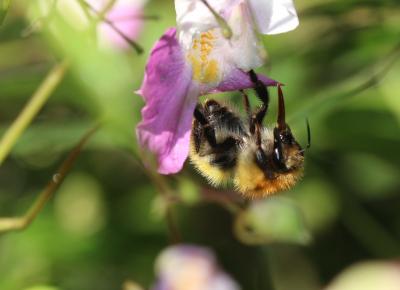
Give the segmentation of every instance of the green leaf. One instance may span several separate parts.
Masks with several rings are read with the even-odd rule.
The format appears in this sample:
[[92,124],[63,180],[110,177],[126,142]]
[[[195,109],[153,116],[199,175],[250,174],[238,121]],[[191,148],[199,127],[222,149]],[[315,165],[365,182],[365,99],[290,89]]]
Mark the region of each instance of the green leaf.
[[284,243],[307,244],[311,239],[310,233],[306,227],[302,214],[297,205],[285,198],[279,197],[276,197],[254,202],[250,204],[248,208],[238,215],[235,224],[235,232],[239,240],[246,244],[252,245],[274,243]]
[[190,180],[185,178],[181,178],[180,180],[179,178],[178,190],[180,197],[185,203],[189,205],[196,204],[200,199],[198,189],[195,184]]
[[366,199],[380,199],[397,194],[400,183],[399,179],[400,175],[400,172],[396,165],[384,159],[372,154],[361,153],[355,152],[351,152],[346,156],[343,168],[344,175],[350,188],[352,188],[357,194]]
[[305,221],[309,229],[313,232],[325,231],[335,221],[339,214],[340,208],[338,197],[339,194],[325,182],[321,180],[306,178],[302,184],[294,189],[291,197],[300,209],[304,216]]

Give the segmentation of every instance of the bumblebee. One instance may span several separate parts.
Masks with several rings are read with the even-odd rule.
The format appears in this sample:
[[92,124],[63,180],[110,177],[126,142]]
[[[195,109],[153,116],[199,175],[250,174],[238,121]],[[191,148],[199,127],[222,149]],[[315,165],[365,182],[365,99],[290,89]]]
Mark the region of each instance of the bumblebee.
[[[215,100],[207,100],[203,105],[198,103],[195,109],[191,135],[190,152],[190,161],[198,170],[213,186],[220,186],[232,182],[237,191],[249,198],[258,198],[267,196],[293,187],[303,174],[304,162],[304,150],[295,139],[285,119],[285,107],[282,89],[278,84],[278,113],[276,126],[272,129],[267,128],[262,125],[263,120],[268,110],[269,102],[269,94],[267,88],[257,77],[256,73],[251,70],[249,76],[254,85],[254,89],[262,104],[252,111],[250,107],[249,99],[245,92],[241,91],[247,116],[243,118],[231,108]],[[310,144],[310,130],[307,121],[308,141],[308,148]]]

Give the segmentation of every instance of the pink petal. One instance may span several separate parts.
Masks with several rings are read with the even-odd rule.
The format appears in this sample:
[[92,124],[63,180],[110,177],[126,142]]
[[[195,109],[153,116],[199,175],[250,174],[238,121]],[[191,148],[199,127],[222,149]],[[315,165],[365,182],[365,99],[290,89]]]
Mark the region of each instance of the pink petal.
[[182,167],[188,155],[189,149],[190,131],[193,113],[197,100],[198,94],[196,89],[191,86],[191,69],[186,63],[183,53],[175,36],[176,32],[176,28],[172,28],[167,31],[155,45],[152,50],[146,69],[144,81],[139,92],[143,97],[146,102],[146,106],[142,110],[142,121],[137,127],[137,135],[141,146],[147,148],[152,152],[156,154],[159,165],[158,172],[164,174],[169,174],[178,172]]
[[[224,79],[215,89],[211,91],[211,93],[218,92],[236,91],[243,89],[252,88],[254,85],[250,79],[249,74],[239,69],[233,69],[229,76]],[[258,74],[258,78],[267,86],[275,86],[279,83],[277,81],[270,79],[264,75]]]
[[151,290],[187,290],[191,289],[212,290],[240,290],[239,285],[227,274],[219,267],[213,253],[209,249],[191,245],[176,245],[166,249],[161,253],[157,259],[156,265],[157,283]]

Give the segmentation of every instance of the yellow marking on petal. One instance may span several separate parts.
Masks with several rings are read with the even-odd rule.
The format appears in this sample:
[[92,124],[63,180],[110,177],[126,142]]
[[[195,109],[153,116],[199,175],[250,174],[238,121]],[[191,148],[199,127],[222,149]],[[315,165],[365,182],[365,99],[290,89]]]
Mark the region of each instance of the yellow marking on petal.
[[198,47],[198,41],[196,38],[193,43],[193,48],[195,51]]
[[188,58],[192,65],[192,69],[193,79],[198,81],[201,82],[202,76],[202,65],[200,61],[193,55],[189,55]]
[[201,33],[201,38],[204,39],[210,39],[210,40],[214,39],[214,37],[211,31],[209,31]]
[[199,37],[193,40],[192,48],[188,54],[187,57],[192,66],[193,79],[201,83],[210,83],[218,81],[219,73],[219,69],[218,62],[214,59],[210,59],[210,56],[214,48],[214,42],[216,38],[212,30],[206,32],[202,32]]
[[207,83],[214,82],[218,79],[218,64],[216,60],[211,60],[205,68],[204,72],[203,73],[203,82]]

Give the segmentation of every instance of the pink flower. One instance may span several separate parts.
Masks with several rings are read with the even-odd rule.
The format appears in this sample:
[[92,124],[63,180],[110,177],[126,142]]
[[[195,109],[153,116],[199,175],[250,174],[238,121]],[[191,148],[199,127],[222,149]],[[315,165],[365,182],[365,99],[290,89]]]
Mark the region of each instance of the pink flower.
[[[105,20],[112,22],[114,27],[104,21],[100,21],[97,27],[97,35],[100,43],[103,47],[107,47],[115,49],[128,49],[129,43],[121,36],[121,32],[129,39],[133,40],[137,38],[142,28],[143,22],[142,18],[143,7],[147,0],[116,0],[114,4],[105,16]],[[90,6],[82,7],[77,0],[57,0],[55,8],[69,24],[79,30],[83,30],[89,28],[90,24],[90,20],[87,16],[83,9],[85,9],[96,20],[97,13],[103,10],[109,2],[109,0],[84,0]],[[52,5],[53,1],[45,0],[39,0],[39,8],[43,16],[54,12]]]
[[[147,0],[117,0],[112,8],[105,17],[113,23],[114,23],[115,27],[129,39],[134,40],[138,37],[142,29],[143,23],[143,7]],[[101,44],[115,48],[125,49],[129,49],[129,43],[114,29],[109,24],[102,22],[98,27],[98,33]],[[89,2],[103,2],[107,3],[109,0],[105,1],[97,0],[92,0]]]
[[[148,149],[156,155],[158,163],[158,172],[164,174],[170,174],[180,171],[188,155],[191,123],[194,110],[199,96],[209,93],[218,92],[234,91],[252,87],[252,83],[246,72],[263,64],[265,53],[258,40],[256,29],[267,34],[284,32],[296,28],[298,21],[294,8],[290,0],[211,0],[207,1],[227,22],[232,30],[233,34],[229,40],[224,37],[214,16],[201,0],[175,0],[175,5],[177,16],[177,29],[170,27],[154,46],[147,64],[144,80],[138,93],[144,98],[146,104],[142,111],[142,121],[137,128],[137,134],[141,146]],[[258,76],[265,85],[275,85],[276,82],[263,76]]]
[[158,280],[153,290],[239,290],[239,287],[234,280],[218,268],[214,255],[208,249],[195,246],[185,245],[170,247],[163,251],[157,260],[156,269]]

